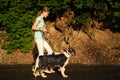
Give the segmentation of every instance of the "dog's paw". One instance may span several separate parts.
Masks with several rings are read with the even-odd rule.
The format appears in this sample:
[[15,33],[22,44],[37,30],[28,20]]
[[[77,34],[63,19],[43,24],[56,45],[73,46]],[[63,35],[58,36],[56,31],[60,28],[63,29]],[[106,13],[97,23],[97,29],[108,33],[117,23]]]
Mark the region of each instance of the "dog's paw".
[[52,72],[51,70],[51,73],[55,73],[54,69]]
[[47,69],[43,71],[46,73],[53,73],[49,70]]
[[33,73],[34,77],[40,76],[39,72],[34,73],[36,72]]
[[50,69],[51,74],[52,73],[54,73],[56,72],[52,69]]
[[32,66],[32,71],[35,72],[35,66]]
[[62,76],[65,78],[66,78],[69,76],[67,75]]
[[43,72],[41,75],[41,77],[46,78],[47,78],[47,74],[46,76]]

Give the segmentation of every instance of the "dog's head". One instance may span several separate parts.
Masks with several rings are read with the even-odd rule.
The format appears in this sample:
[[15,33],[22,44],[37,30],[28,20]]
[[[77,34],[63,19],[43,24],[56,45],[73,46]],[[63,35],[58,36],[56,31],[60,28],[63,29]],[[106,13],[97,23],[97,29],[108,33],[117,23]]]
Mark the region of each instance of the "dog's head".
[[76,52],[73,48],[69,48],[65,50],[64,51],[74,56],[76,56]]

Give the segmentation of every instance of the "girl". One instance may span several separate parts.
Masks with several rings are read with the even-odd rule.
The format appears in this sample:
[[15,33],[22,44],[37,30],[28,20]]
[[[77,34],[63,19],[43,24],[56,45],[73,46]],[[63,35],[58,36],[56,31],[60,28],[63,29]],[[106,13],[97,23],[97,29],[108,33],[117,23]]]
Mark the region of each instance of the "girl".
[[44,33],[47,32],[46,26],[43,18],[46,18],[49,14],[49,8],[47,7],[43,7],[43,9],[42,10],[38,12],[38,15],[32,27],[32,29],[34,32],[34,37],[37,47],[38,51],[38,55],[35,63],[35,72],[36,70],[39,66],[39,56],[43,56],[44,54],[44,47],[48,53],[48,55],[52,54],[53,52],[51,48],[47,42],[46,41],[44,37]]

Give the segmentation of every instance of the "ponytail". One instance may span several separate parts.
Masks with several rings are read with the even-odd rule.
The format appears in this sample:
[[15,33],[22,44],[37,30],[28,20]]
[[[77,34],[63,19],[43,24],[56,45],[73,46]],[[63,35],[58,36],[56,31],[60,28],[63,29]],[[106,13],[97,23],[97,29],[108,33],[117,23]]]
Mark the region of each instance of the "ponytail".
[[42,13],[42,11],[39,11],[37,14],[37,16],[40,16]]

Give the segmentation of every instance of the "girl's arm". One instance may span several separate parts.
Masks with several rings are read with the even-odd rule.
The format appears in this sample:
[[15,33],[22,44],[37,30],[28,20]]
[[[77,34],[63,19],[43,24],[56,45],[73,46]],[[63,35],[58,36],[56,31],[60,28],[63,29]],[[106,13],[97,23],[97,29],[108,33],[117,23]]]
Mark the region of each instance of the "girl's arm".
[[40,30],[44,32],[48,31],[47,30],[46,28],[38,28],[37,26],[39,22],[40,21],[36,20],[33,25],[32,28],[32,30]]
[[32,30],[39,30],[41,29],[37,27],[37,26],[39,22],[40,21],[36,20],[33,25],[32,28]]

